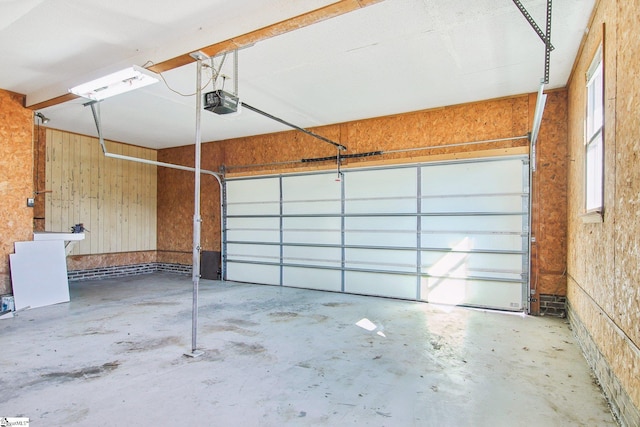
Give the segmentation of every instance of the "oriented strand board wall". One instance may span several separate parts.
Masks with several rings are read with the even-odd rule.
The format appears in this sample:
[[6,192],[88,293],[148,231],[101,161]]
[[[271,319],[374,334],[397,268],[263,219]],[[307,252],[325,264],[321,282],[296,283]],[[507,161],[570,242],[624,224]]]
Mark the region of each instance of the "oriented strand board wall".
[[[160,167],[158,173],[158,262],[190,265],[192,261],[193,239],[194,191],[194,174],[190,172]],[[221,244],[220,233],[220,187],[216,179],[212,175],[201,174],[201,246],[203,251],[220,251]],[[157,153],[159,161],[193,167],[195,155],[194,146],[188,146],[162,150]],[[218,172],[219,168],[222,163],[222,154],[221,145],[216,142],[202,145],[201,162],[202,169]]]
[[32,153],[33,125],[33,111],[23,108],[24,96],[8,92],[0,89],[0,243],[0,294],[11,293],[9,261],[8,255],[14,252],[14,242],[32,240],[33,227],[32,222],[33,213],[31,208],[26,207],[26,199],[33,196]]
[[[157,234],[156,223],[157,197],[157,185],[156,166],[104,157],[98,139],[50,129],[46,131],[46,166],[45,231],[69,231],[74,224],[83,223],[88,232],[84,240],[79,242],[73,249],[72,255],[84,255],[155,250]],[[107,141],[107,150],[111,153],[156,160],[156,151]]]
[[[357,121],[313,129],[317,133],[347,146],[346,155],[383,150],[388,153],[382,156],[344,160],[343,165],[356,165],[372,161],[388,163],[420,158],[425,156],[456,153],[463,151],[474,151],[527,145],[526,140],[481,144],[468,147],[437,148],[437,146],[473,141],[524,136],[528,131],[529,98],[525,95],[516,97],[466,104],[404,114]],[[232,173],[245,173],[253,170],[262,173],[285,172],[313,168],[331,169],[335,162],[267,166],[237,169],[237,166],[295,161],[336,155],[336,149],[332,146],[300,132],[291,131],[220,142],[224,148],[224,163]],[[430,147],[434,149],[408,152],[393,152],[418,147]]]
[[[596,372],[611,372],[611,377],[598,378],[611,399],[616,399],[626,392],[636,409],[640,408],[640,260],[640,145],[640,83],[637,76],[640,71],[640,35],[638,27],[640,1],[600,1],[577,60],[569,87],[569,138],[568,247],[568,295],[573,318],[582,324],[587,333],[583,340],[587,349],[591,347],[586,341],[593,342],[596,348],[593,355],[586,349],[587,357],[593,365],[603,362],[608,368]],[[580,215],[584,212],[584,131],[586,83],[585,74],[598,47],[604,41],[605,109],[605,174],[604,221],[600,223],[584,223]]]
[[[616,79],[617,83],[615,130],[616,134],[616,166],[615,198],[616,204],[615,243],[616,261],[615,274],[620,302],[623,306],[620,317],[620,326],[629,333],[637,348],[640,344],[640,283],[639,279],[640,267],[640,80],[640,32],[638,28],[640,17],[640,1],[618,2],[617,55]],[[640,386],[636,391],[638,407],[640,405]],[[635,378],[640,379],[640,363],[636,363],[638,374]]]
[[[567,209],[566,211],[568,150],[567,143],[568,134],[567,91],[555,91],[548,94],[536,152],[536,172],[534,172],[532,187],[532,234],[535,238],[532,248],[532,288],[536,290],[533,314],[537,312],[540,295],[549,295],[566,296],[566,245]],[[535,107],[537,95],[530,95],[530,106]],[[529,116],[533,117],[534,107]]]
[[[317,133],[347,145],[349,154],[377,151],[397,151],[381,156],[345,160],[343,166],[362,166],[375,163],[393,163],[424,160],[426,156],[455,156],[489,151],[495,155],[513,147],[529,147],[526,139],[480,144],[464,147],[437,147],[448,144],[525,136],[530,129],[535,103],[535,94],[514,97],[352,122],[312,129]],[[533,217],[538,240],[538,255],[531,274],[539,294],[566,295],[565,261],[566,237],[566,191],[567,91],[550,92],[539,140],[538,171],[535,176],[536,208]],[[203,144],[202,167],[216,171],[224,164],[232,174],[278,173],[305,170],[335,168],[335,162],[314,163],[300,163],[300,159],[309,159],[336,155],[336,148],[297,131],[278,133]],[[191,264],[193,203],[193,173],[161,168],[158,173],[158,261]],[[202,246],[204,250],[220,250],[218,186],[211,177],[202,177]],[[159,150],[158,157],[161,161],[193,166],[194,146]],[[427,146],[427,150],[401,151]],[[532,304],[532,312],[538,313],[538,304]],[[278,162],[294,162],[290,164],[273,164]]]

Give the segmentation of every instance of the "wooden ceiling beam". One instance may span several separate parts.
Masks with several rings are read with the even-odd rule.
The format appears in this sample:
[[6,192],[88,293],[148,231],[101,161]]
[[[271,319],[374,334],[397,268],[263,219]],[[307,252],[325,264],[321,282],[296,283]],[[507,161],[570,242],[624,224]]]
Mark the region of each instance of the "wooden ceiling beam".
[[61,95],[39,103],[27,106],[27,108],[34,110],[34,111],[48,107],[58,105],[71,100],[78,98],[80,96],[70,93],[66,93],[68,94]]
[[[383,0],[341,0],[335,3],[253,31],[236,37],[201,48],[197,50],[211,57],[245,47],[250,46],[258,42],[304,27],[377,3]],[[190,56],[190,52],[148,67],[153,72],[160,73],[174,69],[188,64],[194,62],[194,58]]]
[[[237,49],[249,46],[261,41],[301,28],[383,1],[384,0],[341,0],[332,4],[256,30],[239,36],[197,49],[203,53],[211,57],[227,52],[231,52]],[[162,73],[186,65],[195,61],[190,55],[192,51],[147,67],[151,72]],[[36,110],[55,105],[77,98],[74,94],[65,94],[27,107]]]

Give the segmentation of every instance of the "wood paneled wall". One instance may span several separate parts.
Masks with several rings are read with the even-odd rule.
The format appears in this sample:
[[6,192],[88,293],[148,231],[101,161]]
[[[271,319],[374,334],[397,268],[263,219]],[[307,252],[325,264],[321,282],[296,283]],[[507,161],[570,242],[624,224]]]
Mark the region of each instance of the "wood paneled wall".
[[14,253],[14,242],[32,240],[32,208],[27,207],[26,201],[33,196],[33,164],[32,151],[33,129],[33,111],[23,107],[25,96],[5,91],[0,89],[0,256],[0,294],[11,293],[11,288],[9,262],[9,254]]
[[[581,323],[588,334],[584,336],[597,347],[596,354],[586,354],[593,366],[602,362],[607,367],[601,371],[613,374],[598,378],[605,389],[611,389],[610,398],[616,399],[627,392],[638,416],[640,405],[640,274],[640,136],[640,79],[640,32],[638,28],[640,4],[637,0],[616,2],[603,0],[598,2],[590,25],[574,67],[569,87],[569,123],[568,260],[568,297],[574,321]],[[598,47],[603,44],[603,56],[605,87],[604,106],[605,111],[604,140],[604,221],[595,223],[584,221],[584,166],[585,162],[584,129],[586,98],[586,72]],[[631,426],[640,421],[640,416],[633,421],[626,420]],[[621,411],[628,405],[623,401],[620,405]],[[585,348],[592,347],[588,342]]]
[[[155,250],[157,238],[156,218],[157,204],[157,179],[156,166],[105,157],[97,138],[48,129],[46,133],[45,231],[69,231],[73,225],[82,223],[87,230],[84,240],[77,243],[73,250],[72,255],[82,255]],[[111,153],[156,160],[156,150],[106,141],[107,149]]]

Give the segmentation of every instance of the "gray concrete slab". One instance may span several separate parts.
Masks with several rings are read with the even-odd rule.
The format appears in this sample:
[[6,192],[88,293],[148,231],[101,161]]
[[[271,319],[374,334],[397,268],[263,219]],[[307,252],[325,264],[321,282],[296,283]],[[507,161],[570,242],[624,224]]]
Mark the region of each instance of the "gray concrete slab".
[[[12,319],[0,320],[1,349],[0,416],[23,416],[31,418],[31,425],[81,426],[168,425],[225,426],[565,426],[615,426],[608,407],[583,358],[566,321],[379,298],[266,286],[202,281],[200,291],[198,348],[205,353],[196,359],[182,355],[191,350],[191,278],[161,273],[131,278],[72,283],[70,303],[24,311]],[[370,331],[356,324],[365,318],[377,328]]]

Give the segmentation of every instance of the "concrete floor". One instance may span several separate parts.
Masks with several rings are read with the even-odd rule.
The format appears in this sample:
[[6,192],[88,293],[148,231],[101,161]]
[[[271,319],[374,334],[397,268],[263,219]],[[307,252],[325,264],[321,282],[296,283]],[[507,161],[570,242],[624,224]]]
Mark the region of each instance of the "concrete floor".
[[[154,274],[132,278],[72,283],[70,303],[24,311],[13,318],[0,320],[1,353],[0,417],[30,417],[32,426],[154,426],[177,425],[210,426],[601,426],[615,425],[606,403],[583,358],[566,321],[459,308],[445,308],[422,303],[276,287],[201,281],[198,346],[205,354],[195,359],[182,355],[191,350],[191,278],[167,274]],[[366,318],[378,327],[371,331],[355,325]]]

